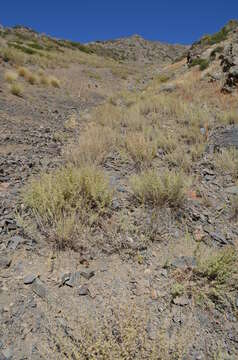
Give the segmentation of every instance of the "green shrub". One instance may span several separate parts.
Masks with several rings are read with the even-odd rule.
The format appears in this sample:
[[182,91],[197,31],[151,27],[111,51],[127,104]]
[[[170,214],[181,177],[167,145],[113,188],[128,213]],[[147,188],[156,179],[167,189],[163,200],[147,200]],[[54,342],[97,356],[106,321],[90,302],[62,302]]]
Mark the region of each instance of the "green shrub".
[[192,67],[198,65],[199,65],[199,69],[202,71],[206,69],[207,67],[208,69],[209,64],[209,60],[205,59],[198,58],[193,60],[192,61],[189,66]]
[[10,47],[12,47],[25,53],[29,55],[33,55],[38,53],[34,50],[30,48],[23,45],[21,45],[14,43],[9,42],[8,45]]
[[222,53],[224,49],[222,46],[218,46],[213,50],[212,51],[210,55],[210,59],[211,61],[215,60],[217,52],[218,53]]
[[212,35],[206,35],[201,39],[201,43],[203,44],[212,45],[218,43],[227,39],[227,34],[228,36],[229,30],[225,27],[223,27],[220,31]]
[[211,255],[200,263],[196,271],[197,274],[208,279],[210,281],[212,281],[218,286],[226,284],[230,281],[235,273],[237,273],[237,259],[238,261],[236,249],[231,247],[227,247]]
[[39,50],[44,50],[44,47],[41,45],[35,42],[30,42],[32,43],[28,43],[28,46],[34,49]]

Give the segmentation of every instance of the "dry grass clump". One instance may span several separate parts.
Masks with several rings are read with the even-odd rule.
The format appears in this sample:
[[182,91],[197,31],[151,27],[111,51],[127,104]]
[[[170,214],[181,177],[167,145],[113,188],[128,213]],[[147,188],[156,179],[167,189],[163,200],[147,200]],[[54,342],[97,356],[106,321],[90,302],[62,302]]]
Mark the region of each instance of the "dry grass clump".
[[26,60],[26,56],[21,51],[14,48],[4,47],[5,48],[1,48],[1,57],[2,57],[4,61],[16,64],[17,65],[22,65],[24,64]]
[[237,108],[235,109],[227,110],[224,112],[218,114],[218,118],[221,123],[227,125],[233,125],[238,123],[238,110]]
[[72,130],[76,128],[77,124],[77,118],[76,114],[71,114],[67,120],[65,121],[64,125],[65,129],[70,130]]
[[56,88],[60,88],[60,82],[56,77],[52,76],[51,77],[50,75],[49,80],[50,85],[51,85]]
[[186,105],[182,100],[178,98],[173,95],[168,95],[166,96],[162,94],[156,95],[151,95],[148,93],[143,101],[141,102],[140,107],[140,111],[142,115],[146,116],[152,113],[156,113],[162,115],[160,116],[165,116],[169,119],[182,119],[185,113],[186,109]]
[[179,146],[179,142],[176,134],[174,133],[163,132],[159,132],[156,141],[157,139],[157,144],[158,148],[161,148],[165,153],[169,153],[175,151]]
[[39,80],[40,78],[40,83],[43,85],[47,86],[50,85],[50,81],[49,77],[43,74],[41,74]]
[[230,288],[230,290],[234,290],[233,286],[237,286],[237,273],[238,275],[237,267],[238,261],[237,250],[233,247],[226,247],[221,250],[208,254],[201,259],[200,262],[195,270],[196,275],[203,278],[207,279],[211,285],[215,288],[219,289],[221,287]]
[[30,72],[26,75],[26,80],[32,85],[34,85],[38,83],[39,83],[39,79],[38,76]]
[[80,137],[77,145],[73,145],[69,147],[66,151],[66,158],[71,162],[75,164],[98,164],[103,163],[107,155],[114,150],[115,150],[118,142],[118,136],[116,132],[109,127],[92,124],[92,125],[87,128]]
[[18,79],[18,74],[16,72],[9,70],[7,70],[4,76],[4,78],[8,83],[12,83]]
[[166,170],[160,175],[156,170],[149,170],[137,175],[133,176],[131,179],[131,186],[135,196],[142,203],[150,203],[156,206],[161,205],[167,204],[173,206],[177,206],[181,205],[184,199],[186,186],[184,174],[182,172],[178,172]]
[[43,174],[37,179],[32,179],[25,187],[23,191],[23,197],[26,207],[30,209],[38,220],[44,224],[50,226],[56,235],[57,245],[63,248],[68,246],[73,248],[72,240],[72,236],[77,229],[77,224],[83,224],[88,222],[92,214],[100,216],[111,203],[112,193],[103,172],[92,167],[77,168],[67,167],[48,174]]
[[95,111],[93,112],[92,117],[95,123],[100,125],[102,126],[109,127],[113,129],[117,129],[124,125],[124,116],[123,112],[121,108],[113,105],[111,103],[107,103],[97,107]]
[[238,176],[238,150],[235,148],[231,148],[229,149],[223,149],[222,152],[218,153],[215,157],[215,162],[217,167],[222,171],[224,171],[230,173],[233,177],[237,178]]
[[18,75],[22,77],[27,78],[29,75],[29,70],[27,68],[23,67],[19,67],[18,70]]
[[20,83],[14,82],[15,83],[11,84],[10,91],[13,95],[20,96],[18,97],[22,96],[23,92],[23,87]]
[[128,134],[125,139],[125,147],[127,152],[132,160],[140,167],[147,167],[151,165],[152,161],[156,155],[157,149],[157,147],[156,142],[145,136],[145,134],[141,132],[136,132],[138,133],[128,133]]
[[185,173],[189,173],[191,169],[192,165],[192,160],[191,156],[187,153],[186,154],[186,149],[185,149],[182,147],[180,147],[179,150],[180,151],[176,150],[167,154],[166,154],[165,158],[169,163],[170,165],[178,167],[178,168],[183,170]]
[[[45,334],[47,334],[46,339],[39,342],[39,347],[41,355],[45,358],[53,358],[57,360],[132,360],[161,360],[182,359],[188,350],[191,338],[191,328],[189,333],[182,325],[179,330],[169,338],[165,330],[162,326],[158,326],[158,330],[153,332],[153,337],[150,336],[150,328],[153,321],[145,308],[140,308],[136,306],[129,305],[127,306],[115,306],[104,312],[102,316],[94,316],[89,314],[87,316],[74,317],[75,327],[67,326],[67,333],[64,326],[59,326],[59,322],[52,315],[52,311],[47,317],[47,322]],[[69,323],[68,317],[63,323]]]

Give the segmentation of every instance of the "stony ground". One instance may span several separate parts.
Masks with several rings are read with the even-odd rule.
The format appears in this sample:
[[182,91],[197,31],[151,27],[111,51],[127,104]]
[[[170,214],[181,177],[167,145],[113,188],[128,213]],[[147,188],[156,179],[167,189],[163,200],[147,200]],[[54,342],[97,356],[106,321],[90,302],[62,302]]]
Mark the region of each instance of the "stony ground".
[[[199,127],[199,134],[204,135],[202,155],[190,162],[185,176],[193,176],[193,180],[181,207],[141,205],[135,200],[130,187],[130,176],[141,172],[137,162],[114,149],[107,154],[100,166],[107,175],[114,190],[113,199],[109,211],[90,232],[78,233],[75,241],[80,244],[78,251],[70,249],[60,250],[56,249],[47,227],[33,220],[25,210],[21,194],[22,189],[31,176],[37,177],[41,171],[48,173],[65,164],[65,150],[68,144],[77,144],[78,137],[83,135],[88,123],[95,118],[95,110],[99,105],[107,103],[116,107],[130,107],[135,101],[135,90],[148,100],[155,96],[180,98],[196,103],[196,95],[189,90],[186,75],[189,71],[184,61],[165,68],[150,81],[140,67],[136,75],[126,79],[119,79],[106,68],[75,64],[65,69],[58,66],[50,71],[62,81],[60,88],[43,87],[24,83],[24,94],[21,98],[11,94],[3,74],[15,67],[7,63],[0,63],[0,250],[0,359],[195,359],[236,359],[238,355],[238,335],[237,316],[238,296],[236,271],[237,263],[234,257],[226,259],[232,249],[237,249],[237,205],[232,206],[232,198],[237,195],[237,170],[217,167],[216,154],[228,147],[237,146],[237,93],[221,95],[219,82],[209,83],[196,68],[189,73],[193,80],[192,85],[199,97],[202,108],[213,105],[214,113],[228,112],[228,108],[234,109],[231,119],[219,124],[214,114],[207,129],[204,120]],[[164,149],[159,147],[151,165],[162,173],[168,161]],[[203,259],[221,251],[223,255],[212,262],[209,274],[198,269]],[[163,114],[162,128],[172,130],[169,136],[174,137],[179,126]],[[152,114],[157,116],[153,103],[145,120],[153,122]],[[188,140],[185,148],[176,148],[177,152],[187,153],[191,145]],[[170,82],[164,84],[161,76],[170,78]],[[125,95],[118,92],[127,90],[125,106]],[[72,115],[75,121],[71,123]]]

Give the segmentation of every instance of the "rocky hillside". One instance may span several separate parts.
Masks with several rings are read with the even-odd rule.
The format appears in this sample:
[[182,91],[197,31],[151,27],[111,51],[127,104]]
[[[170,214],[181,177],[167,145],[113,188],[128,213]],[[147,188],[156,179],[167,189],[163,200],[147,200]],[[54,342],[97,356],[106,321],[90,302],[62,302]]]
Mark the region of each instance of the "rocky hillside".
[[145,39],[138,35],[134,35],[132,36],[118,39],[92,43],[89,44],[90,48],[94,49],[100,54],[106,52],[111,53],[112,57],[121,61],[134,62],[149,64],[159,64],[168,62],[172,62],[184,56],[187,52],[188,46],[178,45],[174,45],[158,42],[160,41],[150,41]]
[[80,50],[81,51],[89,54],[93,54],[123,62],[132,62],[148,64],[163,64],[174,61],[186,55],[187,46],[179,45],[172,45],[155,41],[146,40],[138,35],[131,36],[131,37],[101,42],[99,41],[83,45],[79,42],[55,39],[44,34],[40,34],[29,28],[22,26],[16,26],[13,28],[6,28],[0,27],[0,38],[4,39],[10,47],[22,50],[29,54],[33,54],[37,52],[46,51],[50,52],[56,50],[62,52],[66,49]]
[[[238,93],[235,79],[237,39],[236,23],[232,22],[221,32],[193,45],[187,58],[174,62],[176,49],[163,44],[154,59],[149,60],[143,47],[144,41],[137,37],[109,42],[114,49],[105,49],[103,44],[81,44],[51,38],[23,27],[0,29],[0,360],[236,360],[238,351]],[[118,61],[117,43],[135,43],[139,55],[137,59]],[[232,80],[228,91],[223,90],[226,79]]]
[[199,65],[201,70],[209,69],[210,81],[221,81],[221,87],[223,92],[231,92],[236,89],[238,82],[238,21],[232,20],[220,30],[220,31],[212,35],[206,35],[197,42],[192,45],[188,52],[187,61],[189,67]]

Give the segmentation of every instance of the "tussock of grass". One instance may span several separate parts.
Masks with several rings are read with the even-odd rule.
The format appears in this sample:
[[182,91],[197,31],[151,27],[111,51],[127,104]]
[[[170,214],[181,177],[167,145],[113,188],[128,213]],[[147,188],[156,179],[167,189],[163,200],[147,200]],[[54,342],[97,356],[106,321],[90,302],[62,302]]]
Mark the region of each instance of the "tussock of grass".
[[176,166],[180,169],[182,169],[185,173],[189,173],[191,169],[192,165],[192,160],[191,158],[184,148],[180,147],[180,150],[178,151],[176,150],[167,154],[165,158],[169,163],[171,165]]
[[28,69],[24,67],[20,67],[19,69],[18,67],[18,75],[22,77],[27,78],[29,75],[29,71]]
[[52,76],[50,76],[49,81],[50,83],[53,87],[60,88],[60,82],[56,77]]
[[156,170],[149,170],[131,178],[131,183],[132,189],[137,199],[142,203],[150,203],[154,205],[161,205],[168,204],[172,206],[177,206],[181,205],[184,199],[185,191],[185,180],[184,175],[181,171],[177,173],[173,171],[165,170],[162,174],[158,174]]
[[[152,320],[148,310],[133,306],[129,302],[128,306],[122,305],[119,309],[119,306],[110,307],[110,314],[105,310],[102,317],[92,318],[92,315],[82,316],[76,318],[76,326],[72,329],[69,325],[66,333],[56,320],[55,312],[48,314],[47,318],[48,326],[50,329],[50,336],[47,334],[46,342],[40,342],[39,346],[40,352],[45,358],[51,359],[53,354],[54,359],[59,360],[132,360],[161,360],[182,359],[188,351],[188,345],[191,339],[191,328],[189,333],[182,324],[175,337],[168,337],[164,330],[162,324],[157,330],[153,331],[153,338],[150,334],[150,330]],[[63,319],[65,323],[69,322],[67,317]]]
[[222,170],[222,171],[230,173],[233,177],[237,178],[238,176],[238,150],[234,148],[229,148],[231,149],[223,149],[222,152],[217,154],[215,158],[215,162],[218,169]]
[[40,82],[41,84],[46,86],[50,85],[50,81],[49,77],[43,74],[41,74],[40,77]]
[[125,146],[128,153],[132,160],[140,167],[147,167],[151,165],[152,161],[156,155],[157,149],[156,142],[152,140],[145,136],[145,134],[141,132],[136,132],[138,133],[129,133],[126,137],[125,142]]
[[26,77],[26,80],[32,85],[34,85],[38,83],[39,81],[39,80],[38,76],[30,72],[29,72]]
[[20,84],[16,82],[12,83],[14,84],[11,84],[10,90],[12,94],[18,96],[22,96],[23,92],[23,86]]
[[70,146],[66,153],[66,158],[71,162],[75,164],[98,164],[102,163],[105,159],[109,152],[113,151],[116,147],[118,139],[117,134],[115,131],[108,127],[103,127],[99,125],[94,125],[88,127],[80,137],[77,145]]
[[222,113],[218,115],[221,123],[227,125],[233,125],[238,123],[238,109],[230,109],[232,110],[227,110],[227,111]]
[[65,121],[64,126],[66,129],[71,130],[75,129],[77,125],[77,119],[76,114],[71,114],[67,120]]
[[203,260],[200,263],[197,269],[196,268],[196,273],[200,276],[207,279],[209,281],[213,282],[214,286],[221,286],[225,285],[226,286],[234,279],[234,275],[237,274],[237,266],[238,258],[236,249],[232,247],[227,247],[219,251],[214,254],[211,254]]
[[178,148],[179,144],[176,134],[169,134],[165,132],[161,132],[158,134],[157,141],[157,146],[165,151],[165,153],[170,153],[174,151]]
[[10,70],[6,71],[6,72],[4,76],[4,78],[8,83],[12,83],[17,80],[18,76],[18,74],[16,72]]
[[10,62],[19,65],[21,65],[25,63],[25,54],[24,54],[20,51],[13,48],[9,48],[7,47],[1,49],[1,56],[5,62]]
[[202,71],[209,67],[209,60],[205,59],[197,58],[198,59],[194,59],[189,66],[192,67],[198,65],[199,65],[199,69]]
[[38,179],[34,179],[26,185],[23,191],[23,197],[25,205],[32,210],[36,217],[45,224],[51,226],[55,232],[57,237],[58,246],[62,247],[73,246],[71,242],[71,236],[76,230],[76,225],[82,223],[86,223],[89,219],[91,213],[95,213],[98,217],[110,205],[112,193],[102,171],[92,168],[75,168],[67,167],[48,174],[42,174]]

